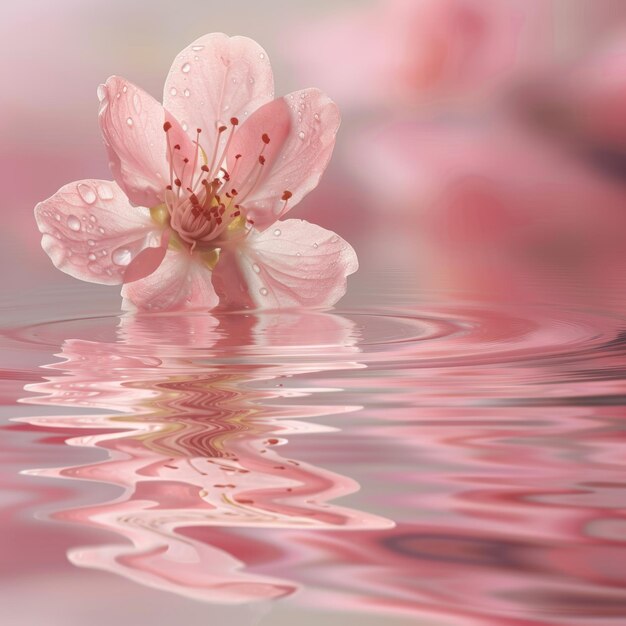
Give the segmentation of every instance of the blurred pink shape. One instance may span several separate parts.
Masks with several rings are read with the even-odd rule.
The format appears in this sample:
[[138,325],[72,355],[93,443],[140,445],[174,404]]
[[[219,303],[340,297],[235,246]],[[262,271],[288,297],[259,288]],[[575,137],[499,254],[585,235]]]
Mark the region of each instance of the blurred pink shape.
[[387,124],[365,133],[353,145],[352,159],[356,173],[375,170],[387,183],[384,197],[373,183],[370,189],[379,204],[384,202],[386,213],[393,213],[392,229],[399,221],[405,224],[407,238],[413,238],[413,263],[423,269],[420,275],[424,287],[451,288],[490,297],[596,302],[599,296],[606,305],[626,281],[626,250],[622,242],[626,227],[626,192],[622,183],[573,152],[526,127],[506,120],[476,120],[449,124],[424,124],[414,121]]
[[[355,104],[361,107],[376,104],[407,104],[460,93],[470,95],[508,80],[513,69],[519,72],[533,65],[542,56],[544,39],[542,30],[548,32],[551,26],[548,3],[514,3],[489,0],[392,0],[377,3],[373,8],[333,18],[312,27],[300,27],[293,39],[297,65],[314,80],[332,90],[342,104]],[[350,59],[349,67],[343,60]]]
[[[353,248],[334,233],[301,220],[280,222],[273,231],[266,230],[317,185],[333,151],[340,116],[336,104],[316,89],[306,89],[273,101],[273,76],[265,52],[253,40],[216,33],[199,38],[178,55],[166,80],[163,107],[144,91],[115,76],[99,87],[100,124],[116,183],[88,179],[67,185],[34,209],[42,235],[42,245],[58,268],[81,280],[106,284],[125,283],[122,294],[130,308],[157,310],[214,307],[220,301],[234,307],[332,306],[346,291],[346,276],[357,270],[358,262]],[[211,281],[214,267],[216,271],[215,292]]]

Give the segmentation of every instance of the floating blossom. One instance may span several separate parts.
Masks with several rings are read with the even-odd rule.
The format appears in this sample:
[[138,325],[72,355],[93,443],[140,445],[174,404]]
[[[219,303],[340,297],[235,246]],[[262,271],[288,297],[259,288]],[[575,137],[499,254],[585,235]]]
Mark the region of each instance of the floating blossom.
[[330,158],[340,120],[337,106],[317,89],[305,89],[274,100],[272,71],[265,51],[251,39],[215,33],[197,39],[176,58],[164,85],[164,106],[130,82],[114,76],[98,88],[100,125],[115,182],[88,179],[68,184],[34,209],[44,248],[57,268],[79,279],[104,284],[123,284],[122,294],[126,308],[161,310],[214,307],[218,302],[236,307],[330,307],[346,292],[346,277],[357,270],[358,262],[353,247],[332,232],[301,220],[279,220],[317,184]]

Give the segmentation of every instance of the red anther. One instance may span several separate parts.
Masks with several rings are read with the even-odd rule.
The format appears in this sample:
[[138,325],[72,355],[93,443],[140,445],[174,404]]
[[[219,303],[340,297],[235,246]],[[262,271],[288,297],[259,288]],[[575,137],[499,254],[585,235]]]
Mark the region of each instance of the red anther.
[[177,145],[174,145],[174,149],[179,150],[181,149],[181,146],[179,144],[175,144]]
[[186,156],[183,160],[183,161],[186,165],[189,161],[189,160]]
[[232,188],[230,193],[233,197],[238,195],[238,191],[234,188]]
[[196,195],[193,193],[191,193],[189,197],[190,197],[190,200],[193,205],[198,205],[200,204],[198,199]]
[[171,191],[172,189],[172,185],[168,185],[167,184],[166,189]]
[[[201,170],[205,172],[209,172],[209,167],[205,164],[201,166]],[[202,181],[205,182],[207,181]]]
[[255,223],[253,219],[248,218],[247,221],[249,223],[252,225]]
[[198,128],[196,129],[198,134],[200,134],[202,131],[202,129],[200,128]]
[[262,165],[266,164],[265,163],[265,157],[262,155],[261,154],[258,158],[259,163]]
[[238,210],[236,211],[235,212],[231,214],[231,216],[236,217],[240,215],[242,213]]
[[167,132],[171,129],[172,125],[169,121],[166,121],[163,125],[163,129],[166,133]]
[[219,208],[219,212],[220,216],[224,214],[225,210],[225,207],[222,203]]
[[268,135],[269,134],[264,133],[262,136],[262,139],[263,143],[268,144],[270,143],[270,139]]
[[194,217],[198,217],[198,214],[199,216],[201,212],[200,209],[196,208],[193,208],[192,211],[192,213]]
[[218,128],[218,132],[221,133],[227,130],[227,127],[223,125],[219,127]]
[[233,117],[230,119],[230,123],[234,126],[237,126],[239,123],[239,121],[237,117]]
[[217,217],[216,220],[217,224],[220,225],[221,225],[222,221],[222,218],[221,217]]
[[242,157],[242,155],[241,154],[237,154],[236,156],[235,154],[235,159],[238,159]]
[[290,191],[286,190],[283,193],[282,198],[280,198],[284,201],[288,201],[292,196],[292,194]]
[[180,179],[179,180],[178,178],[174,180],[175,185],[179,187],[181,187],[182,183]]
[[232,197],[230,193],[226,192],[225,194],[227,198],[231,199]]

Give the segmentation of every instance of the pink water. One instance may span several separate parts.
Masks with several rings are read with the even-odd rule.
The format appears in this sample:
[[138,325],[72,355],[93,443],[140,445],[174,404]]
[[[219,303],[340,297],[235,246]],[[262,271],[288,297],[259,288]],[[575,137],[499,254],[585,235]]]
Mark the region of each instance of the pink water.
[[148,624],[373,625],[505,626],[626,624],[626,488],[624,447],[626,320],[611,312],[540,306],[507,306],[405,292],[382,280],[386,292],[368,293],[333,313],[198,314],[124,317],[83,290],[37,294],[7,304],[4,310],[2,404],[2,611],[16,625]]

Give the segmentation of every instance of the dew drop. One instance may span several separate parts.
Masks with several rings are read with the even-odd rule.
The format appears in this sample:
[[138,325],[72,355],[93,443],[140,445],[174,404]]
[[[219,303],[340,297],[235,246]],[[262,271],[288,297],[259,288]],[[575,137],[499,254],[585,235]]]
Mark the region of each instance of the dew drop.
[[90,247],[92,247],[96,245],[96,242],[94,240],[90,239],[87,242]]
[[318,245],[318,244],[319,243],[314,243],[313,246],[316,250],[319,246]]
[[259,293],[264,296],[267,296],[268,294],[268,289],[264,287],[263,287],[259,289]]
[[254,263],[252,266],[253,269],[256,274],[260,273],[260,268],[258,264]]
[[188,130],[188,126],[186,122],[182,122],[181,126],[184,131],[186,131]]
[[204,49],[204,45],[194,45],[193,47],[192,45],[192,50],[195,51],[200,51]]
[[298,137],[301,139],[299,140],[303,140],[305,139],[305,135],[304,131],[300,131],[298,134]]
[[273,231],[274,236],[278,237],[279,236],[281,235],[281,230],[277,228]]
[[262,51],[259,55],[260,58],[263,59],[265,58],[265,55]]
[[104,228],[100,227],[98,227],[98,230],[100,234],[104,234],[105,232]]
[[59,222],[61,221],[61,216],[59,214],[55,214],[55,216],[54,216],[56,221]]
[[134,126],[133,125],[133,121],[131,117],[128,117],[126,121],[127,125],[130,127]]
[[88,259],[91,261],[95,261],[97,258],[95,254],[94,253],[90,253],[88,256]]
[[314,115],[314,119],[319,122],[320,121],[320,117],[318,113],[315,113]]
[[183,91],[185,97],[189,97],[190,95],[190,91],[189,89],[185,89],[184,92]]
[[124,94],[125,93],[126,93],[128,89],[129,88],[125,85],[124,85],[122,90]]
[[[100,198],[104,200],[109,200],[113,198],[113,191],[108,185],[104,184],[97,185],[97,192]],[[95,219],[91,221],[95,221]]]
[[79,183],[77,186],[77,190],[82,200],[88,204],[93,204],[97,197],[95,192],[91,186],[85,183]]
[[255,80],[254,77],[249,77],[248,81],[250,84],[254,84]]
[[81,227],[81,224],[79,219],[74,215],[70,215],[67,219],[67,226],[73,231],[80,231]]
[[301,257],[301,253],[300,252],[296,252],[296,256],[299,257]]
[[97,86],[97,96],[99,101],[101,102],[105,99],[107,95],[107,91],[105,85],[101,84]]
[[121,266],[125,266],[129,264],[132,258],[131,252],[125,248],[118,248],[112,252],[112,259],[115,264]]
[[133,105],[135,110],[137,114],[141,113],[142,106],[141,101],[138,94],[136,93],[134,94],[133,95]]
[[333,236],[330,241],[332,242],[330,243],[335,243],[337,242],[339,238],[337,236]]
[[177,89],[174,87],[173,86],[170,90],[170,94],[173,96],[176,96],[177,94]]
[[89,218],[90,222],[94,223],[98,220],[97,219],[94,215],[90,215]]
[[197,61],[199,60],[199,56],[195,55],[197,56],[194,56],[194,60]]
[[181,69],[183,73],[189,73],[191,67],[189,63],[184,63]]

